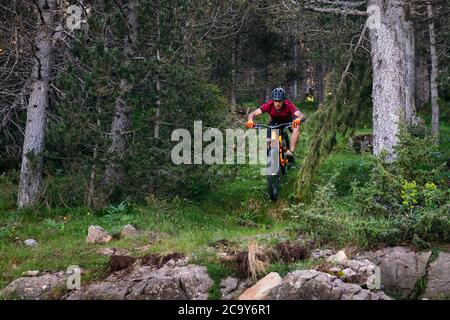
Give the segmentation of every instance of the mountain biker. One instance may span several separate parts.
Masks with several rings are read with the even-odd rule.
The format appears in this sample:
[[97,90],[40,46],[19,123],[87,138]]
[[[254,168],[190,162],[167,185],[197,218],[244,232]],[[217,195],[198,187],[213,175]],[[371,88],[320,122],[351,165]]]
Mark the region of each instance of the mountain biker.
[[[286,98],[286,91],[280,87],[274,89],[271,94],[271,100],[259,107],[248,115],[248,120],[246,124],[247,128],[254,128],[254,119],[255,117],[267,112],[270,116],[270,121],[269,125],[273,125],[292,122],[292,131],[290,149],[285,152],[286,156],[293,158],[294,156],[294,152],[300,133],[300,123],[306,119],[305,115],[299,111],[295,105],[290,100]],[[270,137],[270,129],[268,129],[268,137]]]

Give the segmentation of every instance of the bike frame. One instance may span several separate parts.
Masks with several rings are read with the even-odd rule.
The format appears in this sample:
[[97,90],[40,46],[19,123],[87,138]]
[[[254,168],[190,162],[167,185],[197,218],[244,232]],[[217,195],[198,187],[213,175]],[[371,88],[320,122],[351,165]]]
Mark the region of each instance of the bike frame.
[[[279,152],[279,163],[281,166],[283,174],[287,173],[285,169],[287,166],[289,160],[283,156],[286,150],[287,152],[287,147],[283,148],[284,137],[283,136],[284,130],[291,128],[292,124],[290,123],[286,123],[274,125],[255,124],[254,129],[271,129],[271,137],[270,148],[268,144],[268,149],[276,147],[276,145],[273,145],[273,142],[278,142]],[[277,128],[279,130],[273,130]]]

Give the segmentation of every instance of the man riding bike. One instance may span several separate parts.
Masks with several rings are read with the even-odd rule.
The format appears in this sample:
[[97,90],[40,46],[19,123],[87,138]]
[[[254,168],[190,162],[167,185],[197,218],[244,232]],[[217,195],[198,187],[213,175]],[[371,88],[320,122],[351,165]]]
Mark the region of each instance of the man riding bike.
[[[290,144],[290,150],[286,151],[285,155],[293,159],[295,149],[300,133],[300,123],[306,119],[305,115],[299,111],[295,105],[290,100],[286,98],[286,91],[280,87],[273,90],[271,96],[272,99],[255,110],[248,115],[247,128],[254,128],[254,119],[255,117],[267,112],[270,116],[270,121],[269,125],[281,124],[283,123],[292,122],[292,132]],[[270,129],[268,129],[268,137],[270,137]]]

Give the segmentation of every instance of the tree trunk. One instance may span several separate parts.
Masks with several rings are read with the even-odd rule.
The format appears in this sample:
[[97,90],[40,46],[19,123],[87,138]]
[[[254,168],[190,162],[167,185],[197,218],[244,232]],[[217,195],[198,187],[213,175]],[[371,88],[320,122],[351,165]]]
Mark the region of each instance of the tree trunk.
[[231,111],[236,114],[236,89],[237,83],[236,85],[236,80],[237,56],[237,42],[235,39],[233,42],[233,46],[231,56],[231,84],[230,101]]
[[[132,114],[132,110],[128,105],[126,101],[126,95],[131,91],[132,87],[126,79],[121,79],[120,89],[120,93],[116,100],[110,135],[111,139],[111,143],[107,152],[110,159],[105,171],[104,179],[105,185],[110,187],[116,185],[122,181],[125,175],[122,165],[119,163],[124,156],[128,147],[127,138],[131,130],[132,124],[131,118]],[[125,39],[125,47],[126,59],[128,59],[135,54],[134,47],[137,37],[136,6],[136,1],[129,1],[127,8],[128,27],[129,31]],[[125,67],[129,65],[129,61],[125,61]]]
[[429,22],[430,48],[431,64],[430,87],[431,93],[432,115],[432,130],[433,134],[438,135],[439,133],[439,116],[438,93],[438,85],[437,81],[438,71],[438,60],[436,50],[436,40],[434,26],[434,17],[432,5],[431,3],[428,3],[427,7]]
[[42,187],[43,155],[45,140],[46,118],[46,111],[48,107],[49,100],[48,95],[51,67],[52,49],[52,34],[54,27],[55,0],[39,0],[38,4],[40,11],[35,39],[34,50],[35,64],[33,68],[32,75],[31,91],[27,108],[27,118],[23,149],[19,188],[17,204],[19,208],[28,207],[32,206],[36,204]]
[[415,99],[415,103],[417,110],[422,109],[425,104],[430,100],[430,84],[428,67],[427,58],[422,55],[417,55],[416,60],[416,82]]
[[294,42],[294,59],[293,63],[294,75],[294,79],[292,80],[291,87],[291,91],[290,89],[291,94],[291,98],[296,99],[297,99],[298,93],[297,73],[298,69],[298,44],[296,39]]
[[407,22],[406,27],[406,47],[405,45],[406,53],[406,81],[405,92],[406,96],[405,113],[405,121],[408,126],[413,125],[416,115],[415,98],[414,90],[415,92],[415,51],[414,30],[414,26],[413,22]]
[[383,150],[387,151],[386,161],[392,161],[395,157],[394,147],[398,144],[398,138],[399,126],[404,120],[404,110],[406,103],[406,64],[405,43],[406,45],[404,0],[397,1],[391,0],[370,0],[369,4],[376,5],[380,8],[381,14],[381,23],[375,27],[370,29],[371,48],[373,77],[373,88],[372,92],[373,106],[373,150],[375,155],[380,155]]
[[[161,87],[160,76],[159,71],[156,75],[156,93],[155,114],[155,118],[154,137],[158,139],[160,130],[161,112]],[[156,0],[156,7],[157,33],[156,54],[156,58],[158,62],[159,67],[161,59],[160,56],[160,40],[161,36],[160,23],[160,4],[159,0]]]
[[304,43],[301,41],[299,42],[298,53],[298,62],[302,71],[302,73],[299,86],[300,90],[297,94],[299,100],[304,100],[306,96],[306,91],[307,83],[306,85],[307,73],[307,66],[306,59],[304,51],[305,51],[305,47]]

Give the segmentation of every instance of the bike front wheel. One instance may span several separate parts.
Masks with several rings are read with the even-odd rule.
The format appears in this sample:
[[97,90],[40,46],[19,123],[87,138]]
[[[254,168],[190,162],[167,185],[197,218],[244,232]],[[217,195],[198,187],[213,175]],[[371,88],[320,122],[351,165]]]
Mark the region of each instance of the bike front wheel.
[[269,150],[269,160],[272,162],[269,162],[267,175],[268,181],[268,189],[270,198],[274,201],[277,200],[281,182],[281,172],[278,160],[279,154],[278,150],[274,148]]

